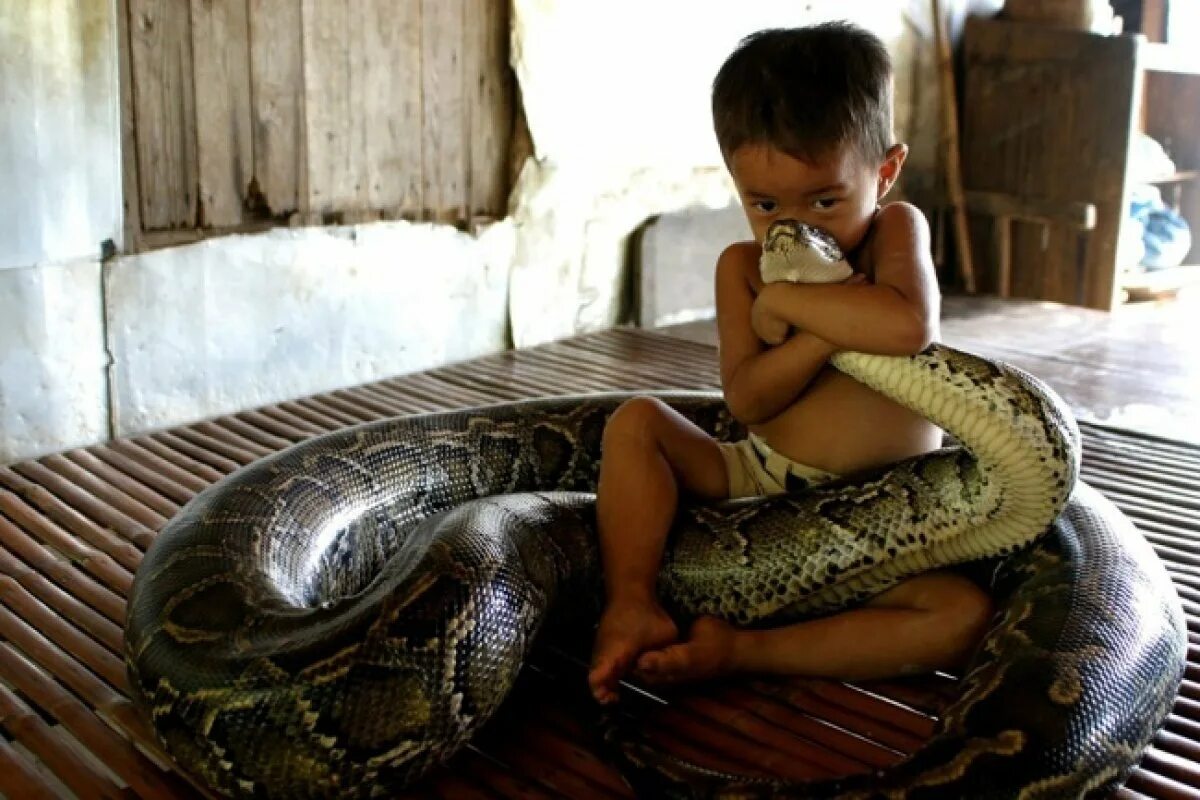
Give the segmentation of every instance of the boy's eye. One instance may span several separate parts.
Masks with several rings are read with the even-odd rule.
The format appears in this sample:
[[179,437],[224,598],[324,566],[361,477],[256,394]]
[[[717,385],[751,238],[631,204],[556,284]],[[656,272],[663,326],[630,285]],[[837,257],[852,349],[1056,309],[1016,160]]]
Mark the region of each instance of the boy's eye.
[[761,200],[753,203],[753,208],[761,213],[768,214],[774,213],[777,209],[777,205],[775,201],[769,200]]
[[813,207],[822,210],[829,210],[833,208],[838,201],[837,198],[829,197],[817,199],[813,203]]

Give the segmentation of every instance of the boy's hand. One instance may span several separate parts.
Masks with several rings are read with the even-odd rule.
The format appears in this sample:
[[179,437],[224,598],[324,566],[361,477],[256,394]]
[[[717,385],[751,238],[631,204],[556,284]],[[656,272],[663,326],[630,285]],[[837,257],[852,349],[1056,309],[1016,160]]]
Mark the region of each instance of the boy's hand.
[[[792,326],[784,319],[769,312],[756,299],[751,310],[751,325],[754,332],[764,343],[773,346],[780,344],[787,340],[792,330]],[[869,283],[867,276],[861,273],[855,272],[848,278],[841,282],[845,285],[864,285]]]
[[763,305],[756,301],[751,308],[751,326],[756,336],[769,345],[774,346],[782,343],[787,340],[791,330],[791,325],[785,320],[767,311]]

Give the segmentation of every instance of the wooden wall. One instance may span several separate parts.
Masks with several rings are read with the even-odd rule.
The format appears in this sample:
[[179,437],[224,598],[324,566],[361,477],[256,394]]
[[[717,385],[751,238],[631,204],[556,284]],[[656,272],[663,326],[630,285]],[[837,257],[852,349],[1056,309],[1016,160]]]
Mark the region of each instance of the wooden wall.
[[508,0],[119,0],[122,35],[122,97],[128,249],[141,249],[213,232],[253,229],[287,221],[309,224],[404,218],[463,223],[477,217],[504,217],[508,191],[508,151],[514,120],[513,81],[508,62]]
[[[1092,203],[1096,210],[1095,228],[1085,234],[1067,225],[1015,222],[1011,241],[1012,295],[1109,310],[1115,302],[1118,234],[1126,212],[1126,165],[1140,93],[1136,40],[999,20],[970,19],[965,31],[966,74],[963,137],[964,183],[969,191],[1005,194],[1050,208]],[[995,290],[994,260],[986,228],[974,230],[982,291]]]

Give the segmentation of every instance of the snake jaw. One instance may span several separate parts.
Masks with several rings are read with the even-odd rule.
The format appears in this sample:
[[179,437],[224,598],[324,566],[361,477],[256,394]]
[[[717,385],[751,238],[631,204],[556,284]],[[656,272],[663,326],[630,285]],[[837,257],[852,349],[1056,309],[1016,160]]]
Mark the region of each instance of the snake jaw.
[[833,283],[845,280],[853,274],[853,270],[845,259],[840,247],[830,234],[816,227],[791,219],[773,221],[765,234],[760,262],[760,272],[764,282]]

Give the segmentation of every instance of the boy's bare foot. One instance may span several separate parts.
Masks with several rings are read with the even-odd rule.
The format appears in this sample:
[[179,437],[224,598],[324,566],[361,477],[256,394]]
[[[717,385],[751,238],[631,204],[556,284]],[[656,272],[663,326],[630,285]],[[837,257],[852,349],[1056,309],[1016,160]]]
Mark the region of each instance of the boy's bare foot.
[[678,638],[678,627],[662,607],[652,602],[622,602],[610,603],[601,616],[593,650],[592,665],[588,675],[588,681],[594,697],[601,704],[613,703],[617,698],[617,683],[629,670],[635,660],[646,651],[671,643]]
[[636,663],[637,674],[649,683],[670,683],[703,680],[727,674],[733,670],[735,641],[738,631],[734,626],[716,617],[704,616],[693,621],[687,640],[659,649],[643,653]]

